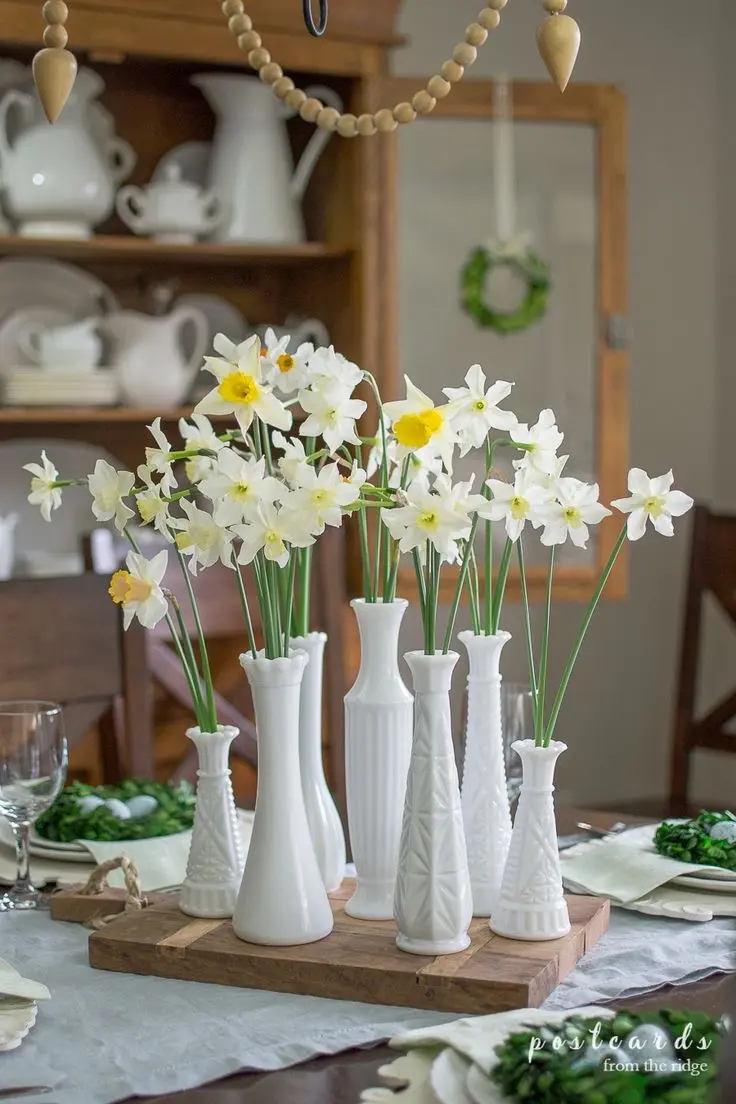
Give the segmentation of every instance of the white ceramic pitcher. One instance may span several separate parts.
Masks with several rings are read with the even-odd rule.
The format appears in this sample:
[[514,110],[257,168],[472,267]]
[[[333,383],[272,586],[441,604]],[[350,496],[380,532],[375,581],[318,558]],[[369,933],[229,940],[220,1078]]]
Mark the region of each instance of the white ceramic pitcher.
[[[130,406],[171,408],[178,405],[187,397],[197,371],[201,366],[209,341],[209,325],[203,313],[195,307],[179,306],[166,316],[153,316],[133,311],[112,312],[101,320],[100,329],[111,337],[113,343],[112,364],[117,370],[122,401]],[[183,347],[187,327],[193,328],[195,340],[186,344],[189,354],[185,354]]]
[[[257,78],[225,73],[208,73],[192,76],[192,83],[201,90],[217,117],[217,125],[209,168],[208,183],[222,199],[227,215],[213,235],[217,240],[293,244],[304,240],[304,229],[300,205],[308,182],[319,158],[331,136],[327,131],[316,128],[295,169],[284,121],[297,113],[275,97],[272,91]],[[318,97],[327,105],[342,111],[342,101],[333,90],[325,87],[313,87],[306,90],[308,95]]]

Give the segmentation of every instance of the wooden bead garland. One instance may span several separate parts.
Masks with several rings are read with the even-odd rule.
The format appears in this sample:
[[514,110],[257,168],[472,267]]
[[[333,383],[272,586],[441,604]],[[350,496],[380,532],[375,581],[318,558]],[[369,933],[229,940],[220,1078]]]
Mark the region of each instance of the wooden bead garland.
[[42,8],[42,14],[46,25],[43,35],[44,48],[35,55],[32,66],[34,80],[43,109],[49,122],[55,122],[66,103],[75,81],[77,70],[77,63],[73,54],[65,49],[68,41],[68,34],[65,26],[68,16],[68,8],[64,0],[46,0]]

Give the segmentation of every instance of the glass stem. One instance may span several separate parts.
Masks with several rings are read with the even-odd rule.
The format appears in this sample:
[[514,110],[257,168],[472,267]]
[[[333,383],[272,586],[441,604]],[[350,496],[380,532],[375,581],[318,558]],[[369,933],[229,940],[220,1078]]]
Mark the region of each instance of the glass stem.
[[21,894],[29,892],[32,888],[30,881],[29,854],[29,842],[30,822],[25,822],[18,825],[13,825],[17,866],[16,881],[13,891]]

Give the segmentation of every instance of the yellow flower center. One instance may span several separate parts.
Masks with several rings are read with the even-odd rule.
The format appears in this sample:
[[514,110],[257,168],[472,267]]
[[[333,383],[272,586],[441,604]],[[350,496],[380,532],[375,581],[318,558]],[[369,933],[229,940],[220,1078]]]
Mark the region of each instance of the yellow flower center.
[[278,368],[281,373],[288,373],[295,367],[295,358],[289,354],[282,354],[277,361]]
[[665,501],[661,496],[649,496],[644,503],[644,509],[647,514],[654,518],[660,517],[664,507]]
[[312,500],[313,504],[320,505],[326,501],[327,497],[327,492],[323,489],[318,489],[313,492],[312,496]]
[[248,499],[250,495],[250,484],[243,482],[232,485],[229,491],[229,495],[236,500],[244,501]]
[[176,546],[181,550],[189,548],[193,546],[194,542],[191,536],[187,531],[177,533],[175,540]]
[[439,521],[437,512],[429,509],[420,514],[418,521],[418,526],[426,531],[432,532],[437,529]]
[[444,422],[443,415],[434,407],[420,412],[404,414],[394,425],[394,434],[400,445],[413,449],[418,449],[428,444],[432,437],[441,429]]
[[563,514],[566,522],[569,527],[576,528],[582,525],[582,519],[579,508],[573,506],[569,506],[563,509]]
[[221,397],[227,402],[235,404],[249,404],[256,401],[260,393],[259,385],[254,377],[241,371],[234,371],[224,377],[217,390]]
[[52,489],[53,483],[49,480],[34,476],[31,480],[31,488],[32,492],[44,492]]
[[166,509],[165,503],[156,495],[142,495],[135,499],[139,514],[144,524],[151,522],[158,514]]
[[473,407],[475,411],[481,412],[485,410],[487,405],[486,401],[482,399],[479,399],[474,402]]
[[126,605],[132,602],[142,602],[150,596],[153,588],[152,583],[141,579],[124,570],[120,570],[112,576],[108,592],[116,604]]
[[128,581],[130,577],[129,573],[124,570],[119,570],[112,575],[108,592],[116,604],[124,604],[128,589]]
[[517,495],[511,499],[511,515],[514,520],[521,520],[525,517],[529,509],[529,502],[523,496]]
[[260,353],[260,357],[262,358],[266,358],[269,354],[268,355],[268,350],[266,346],[261,346]]

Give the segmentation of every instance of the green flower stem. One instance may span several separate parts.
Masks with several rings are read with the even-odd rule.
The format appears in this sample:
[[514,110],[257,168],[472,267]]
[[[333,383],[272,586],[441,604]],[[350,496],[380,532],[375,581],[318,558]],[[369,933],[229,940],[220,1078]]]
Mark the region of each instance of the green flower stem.
[[358,522],[361,552],[362,585],[364,598],[366,602],[371,602],[375,601],[375,596],[372,592],[372,587],[370,569],[370,559],[368,535],[367,517],[365,504],[361,501],[361,506],[358,512]]
[[[179,602],[172,596],[172,600],[180,633],[180,642],[182,650],[186,657],[187,666],[196,671],[197,665],[190,637],[186,627]],[[193,683],[193,696],[198,723],[202,731],[214,731],[215,729],[209,727],[210,718],[208,715],[207,704],[201,693],[201,683],[199,674],[197,671],[197,681]],[[205,728],[201,728],[204,721]]]
[[372,602],[377,601],[379,590],[379,582],[381,575],[381,565],[383,542],[383,532],[386,531],[379,514],[377,520],[374,538],[375,543],[374,558],[374,574],[372,588]]
[[264,453],[266,460],[266,470],[268,475],[273,475],[273,464],[271,444],[270,433],[269,427],[264,424],[262,428],[262,438]]
[[466,544],[464,554],[453,597],[443,644],[443,654],[447,654],[449,651],[463,588],[465,587],[468,577],[468,572],[473,548],[473,544],[479,523],[479,516],[474,514],[470,532]]
[[[288,657],[290,648],[290,639],[293,627],[292,622],[294,593],[295,585],[295,576],[297,564],[297,559],[296,550],[292,549],[290,555],[288,571],[286,612],[285,613],[283,629],[284,633],[284,655]],[[295,634],[298,635],[308,635],[305,633]]]
[[425,618],[427,599],[427,592],[425,579],[418,548],[412,550],[412,556],[417,580],[420,609],[423,625]]
[[[390,542],[391,538],[388,529],[381,525],[379,520],[376,536],[376,557],[374,581],[374,594],[377,598],[379,590],[379,579],[381,575],[381,567],[383,568],[382,583],[382,592],[385,602],[390,586],[391,554]],[[364,379],[368,383],[377,404],[379,425],[382,445],[382,453],[380,469],[381,473],[381,482],[383,486],[388,486],[389,478],[387,447],[387,438],[382,400],[376,380],[371,373],[363,372]],[[383,566],[381,562],[381,556],[383,552]]]
[[535,721],[535,745],[544,747],[544,718],[549,638],[555,548],[554,544],[550,549],[550,554],[547,578],[544,618],[540,656],[538,689],[537,694],[537,707]]
[[264,558],[266,583],[272,622],[271,632],[273,653],[269,658],[278,658],[282,656],[282,623],[279,599],[278,580],[277,576],[278,566],[274,561],[269,561]]
[[470,609],[474,635],[482,635],[482,629],[480,611],[480,591],[479,576],[475,549],[471,547],[471,570],[468,582],[468,586],[470,599]]
[[565,667],[559,687],[554,700],[544,735],[546,746],[551,741],[554,730],[572,672],[597,605],[622,547],[626,539],[627,528],[624,524],[601,575],[595,591],[590,601],[578,635]]
[[[493,595],[493,558],[492,523],[489,519],[484,524],[484,595],[483,628],[486,635],[492,633],[494,596]],[[486,477],[483,482],[482,493],[485,498],[490,501],[492,497],[492,493],[486,482],[492,468],[493,462],[494,443],[486,439]]]
[[531,625],[531,620],[522,542],[523,538],[520,534],[517,544],[517,551],[520,573],[522,601],[525,630],[525,640],[531,687],[533,714],[536,732],[537,692],[537,685]]
[[232,556],[232,562],[236,577],[241,606],[246,626],[251,652],[255,660],[257,653],[255,634],[246,591],[244,582],[235,551],[233,549]]
[[312,556],[313,546],[309,546],[299,550],[298,596],[296,625],[297,631],[296,635],[305,636],[310,632],[310,604],[311,590]]
[[[399,543],[390,538],[389,546],[391,557],[391,569],[388,584],[388,589],[384,591],[383,598],[384,602],[390,602],[394,600],[396,596],[397,582],[400,559]],[[408,481],[411,459],[408,455],[404,461],[400,481],[400,489],[405,491]]]
[[509,571],[510,560],[513,548],[513,541],[509,538],[507,538],[499,569],[499,573],[495,591],[492,617],[491,632],[492,636],[499,632],[499,626],[507,580]]
[[74,486],[88,486],[88,479],[71,479],[69,480],[59,480],[51,481],[47,486],[52,489],[69,487]]
[[254,418],[252,423],[253,439],[253,451],[257,459],[260,459],[263,455],[263,448],[261,436],[261,430],[260,423],[257,417]]
[[426,591],[426,598],[424,618],[424,646],[425,654],[434,655],[435,620],[435,587],[433,550],[428,540],[425,547],[426,573],[427,582]]
[[202,667],[202,678],[205,690],[207,712],[213,726],[206,731],[216,732],[217,718],[212,677],[206,642],[193,589],[189,572],[182,553],[174,540],[173,544],[185,583],[193,614],[199,647]]

